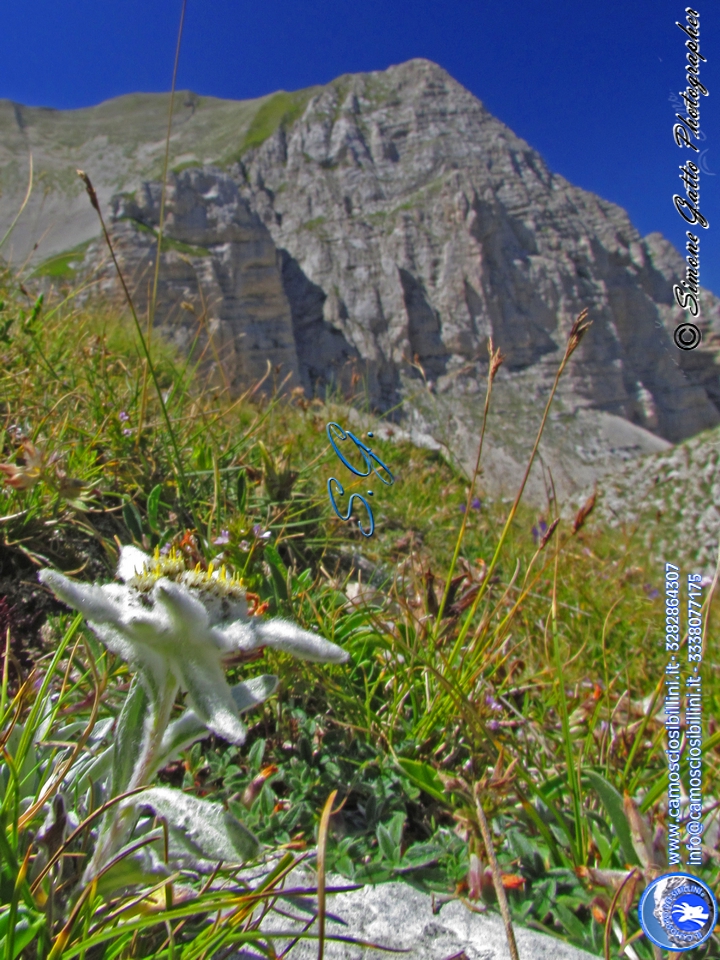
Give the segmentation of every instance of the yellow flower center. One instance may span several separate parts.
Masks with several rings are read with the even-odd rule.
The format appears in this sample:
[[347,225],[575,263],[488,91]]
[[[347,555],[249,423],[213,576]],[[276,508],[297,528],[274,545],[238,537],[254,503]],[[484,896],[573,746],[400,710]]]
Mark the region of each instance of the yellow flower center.
[[244,600],[247,592],[240,577],[229,576],[225,564],[216,572],[212,561],[205,571],[198,563],[194,569],[188,569],[185,557],[173,547],[167,556],[161,556],[157,547],[151,562],[145,564],[141,573],[137,574],[128,581],[128,585],[143,593],[149,593],[159,578],[166,578],[216,597],[237,600]]

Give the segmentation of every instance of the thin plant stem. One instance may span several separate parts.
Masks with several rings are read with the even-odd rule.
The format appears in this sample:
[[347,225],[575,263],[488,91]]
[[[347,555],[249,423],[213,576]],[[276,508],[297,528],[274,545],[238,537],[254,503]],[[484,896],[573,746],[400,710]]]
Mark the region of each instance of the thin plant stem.
[[[464,642],[477,609],[487,590],[493,573],[498,563],[512,523],[516,514],[536,456],[540,442],[561,377],[571,356],[581,341],[590,324],[586,322],[587,310],[583,310],[572,326],[563,358],[558,368],[544,411],[530,456],[518,491],[509,513],[482,583],[459,631],[452,651],[447,660],[447,668],[451,671]],[[437,711],[437,702],[428,710],[420,731],[421,737],[434,724]]]
[[171,133],[177,75],[187,0],[183,0],[175,54],[168,114],[168,121],[163,168],[156,255],[152,291],[148,310],[147,333],[148,356],[144,365],[141,404],[138,427],[137,442],[139,442],[145,415],[147,396],[147,380],[152,331],[155,312],[164,226],[165,209]]
[[535,441],[521,483],[502,531],[482,585],[467,615],[458,637],[450,662],[459,650],[464,640],[475,612],[489,584],[491,576],[497,564],[512,523],[516,514],[532,468],[560,380],[569,360],[589,325],[582,324],[588,314],[586,309],[580,315],[573,325],[563,358],[557,371],[536,436]]
[[2,676],[2,680],[0,684],[0,722],[4,721],[7,703],[8,678],[9,670],[10,648],[11,633],[9,624],[6,633],[5,651],[3,663]]
[[318,949],[318,960],[323,960],[325,941],[325,920],[326,914],[325,891],[325,876],[326,870],[325,859],[330,818],[332,811],[332,806],[338,793],[337,789],[331,792],[326,802],[322,812],[318,834],[317,859],[318,912],[318,932],[319,936]]
[[32,151],[29,154],[29,173],[28,184],[25,196],[18,211],[3,237],[0,240],[0,249],[12,232],[21,215],[26,207],[31,195],[33,182],[33,160]]
[[493,382],[495,374],[502,360],[500,352],[494,353],[492,337],[488,342],[488,349],[490,356],[487,384],[477,457],[470,483],[466,506],[446,580],[445,586],[433,629],[433,638],[436,639],[439,627],[443,617],[449,594],[452,579],[456,566],[464,536],[476,482],[480,467],[484,438],[485,436]]
[[175,465],[180,483],[183,503],[191,515],[195,529],[199,532],[200,524],[195,512],[190,495],[182,462],[182,458],[175,433],[172,426],[154,365],[153,365],[132,298],[115,253],[113,245],[102,214],[95,190],[86,172],[78,170],[78,174],[85,184],[92,205],[98,214],[105,240],[109,250],[129,306],[146,360],[155,386],[163,417],[176,458]]
[[552,586],[551,627],[555,668],[555,682],[558,692],[558,703],[561,720],[563,744],[567,769],[567,775],[572,796],[575,840],[574,845],[574,858],[576,866],[584,863],[585,851],[584,835],[582,818],[581,783],[580,769],[575,766],[571,739],[567,699],[565,692],[563,664],[560,654],[557,611],[557,592],[559,551],[556,547],[554,573]]
[[475,795],[476,813],[491,871],[495,890],[506,933],[511,960],[519,960],[519,954],[515,938],[509,907],[502,880],[502,876],[495,852],[488,822],[483,809],[478,790],[476,788]]

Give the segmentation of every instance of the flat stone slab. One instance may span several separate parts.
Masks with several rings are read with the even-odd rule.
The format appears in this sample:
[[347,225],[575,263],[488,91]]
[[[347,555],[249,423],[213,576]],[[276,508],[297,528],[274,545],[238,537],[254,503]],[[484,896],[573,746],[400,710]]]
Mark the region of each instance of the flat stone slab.
[[[391,882],[340,893],[328,892],[326,902],[326,937],[339,936],[345,940],[326,940],[324,956],[329,960],[387,960],[396,955],[409,960],[511,960],[503,923],[499,915],[474,913],[460,901],[454,900],[440,904],[431,897],[402,882]],[[262,926],[265,931],[300,932],[304,929],[315,937],[299,940],[289,953],[290,960],[316,960],[318,954],[317,921],[308,926],[316,909],[316,899],[308,897],[299,901],[292,897],[278,900],[276,906],[282,913],[273,912],[264,919]],[[544,934],[514,926],[520,960],[589,960],[593,955]],[[314,882],[293,872],[285,889],[314,888]],[[331,875],[327,882],[328,888],[350,886],[345,878]],[[402,952],[396,954],[350,942],[351,938]],[[234,955],[236,960],[259,960],[253,950],[245,950]],[[280,936],[274,944],[279,955],[291,944]]]

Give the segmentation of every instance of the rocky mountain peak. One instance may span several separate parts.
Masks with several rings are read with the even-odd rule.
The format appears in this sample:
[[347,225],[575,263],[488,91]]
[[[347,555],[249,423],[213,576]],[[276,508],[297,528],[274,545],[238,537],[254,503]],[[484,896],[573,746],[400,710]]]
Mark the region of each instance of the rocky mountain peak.
[[[720,382],[717,359],[720,301],[705,290],[701,297],[702,346],[690,354],[674,347],[671,332],[684,315],[674,302],[671,286],[683,276],[684,261],[658,233],[642,238],[621,208],[573,185],[549,170],[541,156],[436,64],[418,58],[383,71],[343,76],[323,87],[238,104],[195,97],[175,126],[157,321],[181,346],[193,341],[199,316],[207,319],[200,343],[233,390],[266,370],[266,361],[310,396],[332,386],[349,395],[361,381],[375,410],[403,409],[430,433],[443,421],[449,442],[473,460],[474,415],[484,388],[489,336],[507,358],[497,385],[498,419],[488,438],[499,472],[513,476],[535,427],[571,324],[585,307],[593,321],[562,386],[555,439],[549,429],[544,461],[569,477],[591,478],[615,462],[687,437],[720,422]],[[24,131],[50,164],[85,167],[114,211],[114,230],[142,302],[142,276],[152,266],[161,187],[151,173],[163,147],[158,105],[151,98],[121,99],[82,117],[33,116]],[[117,160],[118,131],[108,118],[123,115],[128,142]],[[62,200],[59,188],[49,198],[46,209],[57,212]],[[63,130],[62,149],[48,150],[55,130]],[[76,147],[67,148],[70,121],[79,132]],[[97,265],[98,246],[91,245],[85,267]],[[68,211],[83,199],[71,196]]]
[[[588,306],[594,326],[577,355],[569,379],[578,403],[621,416],[672,441],[717,423],[715,345],[688,361],[673,345],[669,334],[683,314],[673,303],[672,288],[684,266],[675,249],[657,235],[643,240],[621,208],[575,187],[549,171],[541,156],[485,110],[480,102],[434,63],[414,60],[382,72],[343,77],[316,94],[291,129],[280,128],[234,168],[243,195],[259,213],[284,257],[287,290],[296,327],[321,333],[323,323],[330,323],[368,364],[372,395],[381,406],[396,403],[399,370],[414,358],[437,387],[464,378],[469,386],[482,374],[488,335],[502,348],[510,372],[536,368],[539,382],[554,365],[572,320]],[[702,307],[707,339],[720,330],[720,302],[705,293]],[[317,337],[312,337],[314,356],[300,359],[310,386],[323,376]],[[316,291],[314,299],[298,295],[302,279]]]

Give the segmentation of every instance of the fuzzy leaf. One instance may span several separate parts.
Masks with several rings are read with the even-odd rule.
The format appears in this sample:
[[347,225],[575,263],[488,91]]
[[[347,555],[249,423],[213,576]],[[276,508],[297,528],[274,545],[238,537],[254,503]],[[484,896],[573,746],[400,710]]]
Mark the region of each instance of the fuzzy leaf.
[[382,824],[378,824],[376,831],[376,835],[380,849],[384,857],[389,860],[394,861],[398,859],[399,850],[389,830]]
[[136,676],[133,680],[120,715],[113,748],[113,759],[110,795],[117,796],[127,790],[137,763],[142,754],[145,735],[145,724],[149,709],[149,702],[146,690]]
[[77,789],[81,791],[87,788],[91,782],[98,783],[104,779],[109,772],[113,770],[114,744],[101,751],[98,755],[90,754],[75,763],[63,780],[63,786],[68,787],[72,784],[77,784]]
[[400,847],[406,816],[403,812],[399,811],[394,814],[387,826],[387,828],[396,847]]
[[[194,710],[189,709],[169,725],[163,737],[161,748],[161,754],[158,759],[157,769],[160,769],[173,760],[178,753],[207,735],[208,727],[197,715]],[[241,683],[231,688],[231,694],[239,714],[265,701],[277,688],[278,678],[271,675],[263,675]]]
[[278,685],[278,678],[273,675],[262,675],[238,684],[231,688],[231,693],[239,713],[245,712],[268,699],[275,691]]
[[[98,894],[108,898],[121,890],[138,885],[150,886],[169,876],[171,872],[165,864],[159,860],[152,849],[144,847],[128,855],[123,856],[124,850],[120,850],[117,855],[120,859],[98,879]],[[162,840],[161,831],[157,839]],[[132,840],[133,845],[137,839]]]
[[170,788],[155,787],[123,802],[122,807],[149,807],[167,822],[173,851],[178,857],[195,865],[197,869],[222,861],[226,863],[241,863],[256,856],[260,848],[258,841],[242,823],[220,805],[203,800]]

